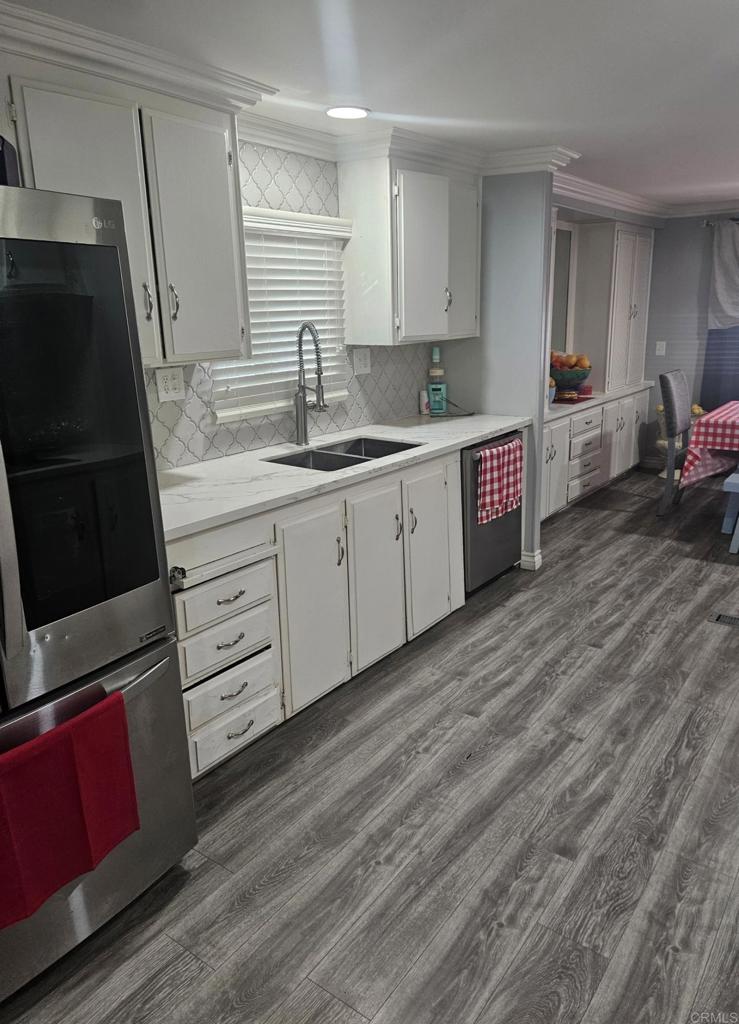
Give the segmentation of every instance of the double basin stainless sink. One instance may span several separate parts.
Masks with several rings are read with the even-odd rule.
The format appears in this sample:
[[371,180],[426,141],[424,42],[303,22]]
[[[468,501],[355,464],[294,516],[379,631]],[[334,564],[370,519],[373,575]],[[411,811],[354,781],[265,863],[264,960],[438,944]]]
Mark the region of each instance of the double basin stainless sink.
[[402,452],[419,446],[419,443],[413,443],[366,437],[360,437],[319,448],[305,450],[274,458],[263,460],[277,464],[328,472],[332,472]]

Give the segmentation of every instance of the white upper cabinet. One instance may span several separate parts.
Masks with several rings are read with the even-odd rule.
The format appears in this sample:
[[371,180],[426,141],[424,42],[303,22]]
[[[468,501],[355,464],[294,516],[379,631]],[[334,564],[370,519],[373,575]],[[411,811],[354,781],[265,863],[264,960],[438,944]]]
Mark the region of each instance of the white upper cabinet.
[[578,225],[574,344],[575,351],[587,352],[594,366],[590,379],[594,391],[611,391],[641,382],[644,378],[649,295],[652,263],[653,231],[639,226],[607,222]]
[[105,94],[105,80],[90,79],[95,92],[80,91],[55,83],[12,78],[11,85],[18,118],[18,139],[25,186],[118,199],[122,201],[138,331],[145,365],[239,356],[246,350],[248,321],[242,218],[236,160],[235,118],[187,104],[191,119],[152,109],[143,110],[137,100]]
[[153,252],[151,241],[138,108],[132,102],[59,91],[58,87],[46,87],[40,83],[14,79],[12,85],[19,121],[19,141],[26,187],[116,199],[122,201],[138,332],[144,362],[161,360],[162,346]]
[[474,174],[438,172],[387,157],[339,161],[339,193],[342,216],[353,219],[353,236],[345,251],[344,261],[347,304],[347,343],[355,345],[390,345],[426,341],[442,341],[479,335],[480,237],[479,177]]
[[162,294],[162,321],[167,355],[181,362],[239,355],[245,323],[243,264],[239,254],[243,247],[243,229],[235,230],[239,217],[233,178],[234,153],[229,130],[148,110],[142,112],[160,287]]
[[450,189],[448,179],[440,175],[401,170],[397,173],[397,232],[399,341],[413,341],[444,338],[449,334],[450,260]]

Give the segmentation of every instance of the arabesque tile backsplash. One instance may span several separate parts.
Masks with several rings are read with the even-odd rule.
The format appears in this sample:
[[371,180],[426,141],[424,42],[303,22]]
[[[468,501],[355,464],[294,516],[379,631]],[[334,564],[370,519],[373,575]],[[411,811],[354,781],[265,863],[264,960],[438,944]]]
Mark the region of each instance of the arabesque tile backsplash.
[[[221,424],[216,423],[212,409],[213,383],[208,362],[185,367],[186,398],[178,402],[158,402],[154,370],[146,370],[145,377],[157,468],[164,469],[294,440],[295,422],[292,414],[284,413]],[[417,412],[418,392],[426,381],[429,356],[427,344],[418,344],[395,349],[375,348],[371,350],[372,370],[369,375],[355,376],[348,357],[348,398],[318,415],[310,414],[310,433],[318,434],[411,415]],[[337,168],[335,163],[267,147],[242,140],[239,146],[244,201],[247,205],[332,216],[339,215]]]

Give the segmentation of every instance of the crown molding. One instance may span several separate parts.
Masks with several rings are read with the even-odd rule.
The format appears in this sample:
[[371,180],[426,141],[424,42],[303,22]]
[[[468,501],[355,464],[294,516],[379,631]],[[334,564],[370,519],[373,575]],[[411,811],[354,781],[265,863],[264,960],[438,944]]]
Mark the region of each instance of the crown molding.
[[237,118],[238,135],[240,139],[259,144],[331,161],[337,160],[337,147],[338,137],[332,133],[290,124],[268,117],[244,111]]
[[674,203],[670,205],[669,218],[694,217],[717,215],[739,214],[739,198],[735,199],[695,202]]
[[481,169],[483,175],[493,175],[541,171],[556,172],[569,165],[571,161],[580,158],[579,152],[559,146],[542,146],[489,153],[485,158]]
[[179,98],[232,112],[237,112],[258,102],[263,96],[276,94],[276,89],[232,72],[203,63],[176,57],[168,52],[44,13],[22,8],[5,0],[0,0],[0,49],[27,57],[49,61],[58,65],[94,74],[125,83],[134,84]]
[[555,201],[577,201],[591,203],[608,208],[649,217],[666,217],[670,215],[670,206],[641,196],[605,186],[566,173],[556,172],[553,179],[553,196]]
[[484,152],[451,142],[434,138],[402,128],[388,127],[361,135],[337,137],[336,160],[347,161],[377,157],[400,158],[433,164],[454,171],[479,173],[484,156]]

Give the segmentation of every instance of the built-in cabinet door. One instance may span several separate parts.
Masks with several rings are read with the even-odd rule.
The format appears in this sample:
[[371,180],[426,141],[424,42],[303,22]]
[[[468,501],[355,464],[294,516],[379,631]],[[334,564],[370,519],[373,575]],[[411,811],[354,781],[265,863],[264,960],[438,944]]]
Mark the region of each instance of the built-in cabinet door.
[[616,401],[604,406],[603,411],[602,439],[603,465],[607,472],[609,479],[617,476],[619,471],[620,403]]
[[633,447],[631,460],[631,464],[635,465],[639,464],[646,442],[649,401],[649,392],[645,391],[634,396],[634,426]]
[[604,463],[608,470],[609,477],[613,478],[624,473],[638,461],[638,452],[635,458],[635,437],[636,399],[632,396],[605,406],[603,412],[603,437]]
[[243,267],[243,231],[239,226],[234,173],[234,144],[229,129],[153,111],[144,111],[143,122],[157,263],[163,305],[162,317],[166,354],[178,360],[240,356],[246,335],[245,282]]
[[449,272],[450,204],[449,179],[441,175],[403,170],[397,171],[397,223],[398,295],[399,340],[428,340],[448,336],[448,325],[450,276]]
[[631,318],[633,308],[632,299],[632,287],[637,238],[635,233],[627,230],[619,229],[616,234],[616,247],[612,297],[608,383],[609,391],[625,386],[628,377]]
[[551,455],[549,465],[549,515],[565,507],[567,503],[570,425],[569,418],[551,425]]
[[154,261],[149,230],[149,219],[138,110],[132,102],[67,91],[58,86],[13,78],[11,87],[18,114],[18,131],[24,183],[27,187],[120,200],[122,204],[139,339],[144,362],[159,362],[162,354]]
[[449,185],[450,220],[449,227],[450,234],[448,334],[450,338],[476,336],[478,332],[478,303],[480,254],[479,213],[479,195],[477,185],[450,180]]
[[551,427],[545,427],[543,431],[542,454],[542,471],[540,505],[540,519],[543,520],[549,515],[549,496],[551,473],[551,454],[552,450],[551,441]]
[[280,583],[282,638],[286,646],[293,712],[299,710],[350,677],[350,637],[346,538],[344,524],[344,502],[323,510],[294,520],[281,527],[282,555],[280,560],[281,578]]
[[360,671],[402,645],[406,640],[405,616],[402,496],[400,482],[347,501],[350,605],[354,672]]
[[445,467],[423,471],[403,481],[403,504],[405,540],[406,600],[408,639],[414,637],[448,614],[450,610],[450,579],[448,517]]
[[628,367],[627,383],[634,384],[641,382],[644,378],[644,371],[646,351],[647,323],[652,260],[652,234],[638,234],[636,241],[633,278]]
[[621,423],[619,441],[619,473],[626,472],[634,463],[635,414],[636,408],[634,396],[620,400],[619,408]]

